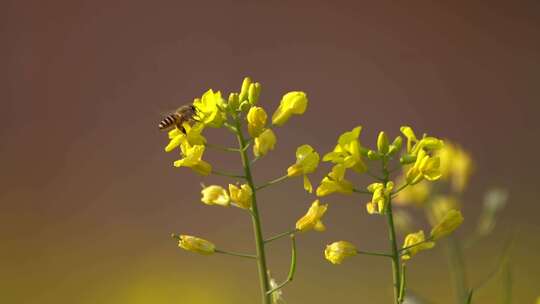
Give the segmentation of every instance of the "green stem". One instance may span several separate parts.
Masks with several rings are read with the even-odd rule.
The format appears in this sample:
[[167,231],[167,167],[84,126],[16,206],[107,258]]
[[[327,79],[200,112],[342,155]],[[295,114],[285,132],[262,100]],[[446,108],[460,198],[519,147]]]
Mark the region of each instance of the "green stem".
[[468,286],[465,272],[465,268],[462,250],[461,245],[453,236],[449,236],[447,240],[446,244],[450,273],[453,283],[456,301],[457,304],[463,304],[467,297]]
[[249,186],[253,189],[252,194],[252,200],[251,215],[256,246],[257,258],[258,256],[257,262],[262,300],[262,304],[271,304],[271,296],[267,293],[269,289],[269,282],[267,272],[266,258],[260,217],[256,199],[256,189],[251,172],[250,163],[246,150],[247,144],[242,131],[240,120],[236,116],[235,121],[237,126],[235,127],[240,150],[241,157],[246,179]]
[[209,148],[225,151],[230,152],[239,152],[239,149],[235,148],[223,147],[225,146],[218,145],[207,143],[204,145]]
[[372,193],[366,190],[362,190],[354,188],[351,190],[356,193],[365,194],[372,195]]
[[239,178],[245,179],[246,177],[244,175],[234,174],[226,172],[223,172],[218,170],[212,169],[211,173],[215,175],[224,176],[226,177]]
[[257,256],[253,255],[240,253],[227,251],[216,249],[215,248],[215,252],[218,253],[223,254],[240,257],[253,259],[257,259]]
[[360,254],[374,256],[380,256],[393,258],[393,255],[387,253],[375,252],[363,251],[357,250],[357,253]]
[[264,240],[264,243],[268,243],[286,236],[293,235],[299,230],[295,229],[293,230],[284,232],[277,235],[276,235]]
[[405,183],[405,184],[396,189],[392,194],[392,196],[398,195],[397,194],[408,186],[408,183]]
[[289,283],[293,280],[296,269],[296,263],[297,259],[296,248],[295,236],[296,235],[292,234],[290,235],[291,239],[291,245],[292,249],[291,258],[291,262],[289,272],[286,280],[274,288],[268,291],[267,294],[270,295],[274,292],[280,289]]
[[264,184],[257,187],[256,190],[260,190],[269,186],[275,184],[284,180],[288,178],[288,175],[285,175],[270,181]]
[[[401,284],[400,269],[400,255],[398,249],[392,210],[391,195],[388,198],[388,203],[386,213],[387,219],[388,233],[391,250],[392,258],[391,258],[393,278],[394,302],[396,304],[400,304],[400,288]],[[383,157],[382,163],[382,167],[384,175],[383,183],[386,184],[389,179],[389,172],[387,169],[387,159]]]

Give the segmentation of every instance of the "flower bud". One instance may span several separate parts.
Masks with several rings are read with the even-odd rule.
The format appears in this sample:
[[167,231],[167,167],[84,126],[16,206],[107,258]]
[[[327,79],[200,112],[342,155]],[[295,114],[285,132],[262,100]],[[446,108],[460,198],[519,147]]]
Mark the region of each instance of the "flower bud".
[[215,245],[208,241],[197,237],[185,235],[181,235],[178,237],[179,241],[178,246],[183,249],[189,251],[205,255],[209,255],[215,253]]
[[379,153],[375,151],[371,150],[370,149],[367,153],[367,157],[371,160],[377,160],[381,159],[382,155]]
[[261,86],[260,83],[256,83],[251,83],[248,90],[248,99],[251,105],[256,105],[258,101],[260,94],[261,90]]
[[248,113],[246,118],[248,122],[248,130],[249,134],[253,137],[258,137],[263,131],[265,127],[267,119],[267,115],[264,109],[260,107],[251,107]]
[[392,155],[401,150],[402,146],[402,138],[399,136],[397,136],[394,140],[390,146],[388,153],[388,154]]
[[464,219],[460,211],[455,209],[451,209],[453,210],[449,210],[439,223],[431,230],[431,237],[435,240],[439,239],[451,233],[461,225]]
[[242,83],[241,90],[239,97],[240,102],[244,101],[248,99],[249,90],[250,84],[251,86],[252,81],[250,77],[245,77]]
[[352,243],[345,241],[338,241],[326,246],[325,253],[325,258],[333,264],[341,264],[343,260],[347,257],[355,256],[358,253],[356,247]]
[[228,206],[230,202],[229,196],[227,192],[223,187],[216,185],[212,185],[204,188],[201,192],[203,196],[201,200],[202,202],[208,205],[213,205]]
[[237,93],[230,93],[228,99],[228,108],[233,111],[234,111],[238,110],[240,105],[239,94]]
[[381,131],[378,136],[377,143],[377,147],[379,152],[384,155],[385,154],[388,152],[389,147],[389,143],[388,138],[385,132],[383,131]]

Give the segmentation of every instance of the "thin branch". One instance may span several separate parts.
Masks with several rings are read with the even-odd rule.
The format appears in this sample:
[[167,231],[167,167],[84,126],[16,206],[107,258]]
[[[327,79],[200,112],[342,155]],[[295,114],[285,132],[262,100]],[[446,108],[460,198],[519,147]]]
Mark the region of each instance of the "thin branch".
[[270,181],[262,185],[256,187],[256,190],[260,190],[274,184],[282,181],[288,178],[288,175],[285,175]]
[[382,256],[392,258],[393,256],[391,254],[387,253],[375,252],[363,251],[357,250],[357,253],[360,254],[374,256]]
[[225,172],[220,171],[218,170],[212,169],[211,173],[216,175],[229,177],[236,178],[240,178],[244,179],[247,178],[243,175],[237,174],[233,174]]
[[365,194],[372,195],[372,193],[366,190],[362,190],[354,188],[351,190],[356,193]]
[[299,230],[295,229],[293,230],[284,232],[277,235],[271,237],[265,240],[264,239],[264,243],[268,243],[278,239],[282,238],[286,236],[293,235]]
[[395,190],[392,194],[392,196],[395,196],[396,195],[404,189],[410,184],[406,183],[404,184]]
[[291,262],[289,272],[286,280],[285,281],[269,291],[266,293],[269,295],[278,290],[282,288],[290,282],[293,281],[296,269],[296,259],[297,261],[296,254],[296,248],[295,235],[291,233],[291,245],[292,249],[291,258]]
[[411,246],[404,247],[398,250],[399,253],[400,251],[400,253],[409,249],[420,245],[431,241],[434,239],[431,237],[429,238],[424,240],[420,242],[410,245]]
[[234,256],[239,257],[254,259],[258,259],[259,258],[255,255],[241,253],[225,251],[223,250],[215,249],[215,252],[218,253]]

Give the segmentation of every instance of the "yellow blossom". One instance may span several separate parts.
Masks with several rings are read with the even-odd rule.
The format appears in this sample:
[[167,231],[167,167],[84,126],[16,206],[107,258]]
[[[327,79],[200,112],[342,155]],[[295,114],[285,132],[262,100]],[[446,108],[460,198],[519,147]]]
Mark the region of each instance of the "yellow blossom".
[[447,212],[443,217],[439,223],[431,230],[431,237],[436,240],[447,235],[451,233],[461,225],[464,219],[460,211],[453,209]]
[[235,185],[229,183],[229,187],[230,199],[237,204],[239,208],[247,209],[251,208],[252,204],[252,191],[251,187],[247,184],[243,184],[240,188]]
[[320,197],[328,195],[336,192],[344,194],[351,194],[353,191],[353,184],[349,181],[345,179],[345,166],[337,164],[333,167],[331,172],[325,177],[324,177],[316,191],[316,195]]
[[259,136],[263,131],[265,127],[267,119],[267,115],[264,109],[260,107],[251,107],[248,113],[246,118],[248,122],[248,131],[250,135],[254,138]]
[[291,177],[303,175],[304,179],[304,186],[305,190],[311,193],[313,189],[310,181],[306,175],[314,172],[318,166],[320,158],[319,154],[309,145],[303,145],[298,147],[296,151],[296,163],[288,168],[287,173],[288,176]]
[[179,235],[179,242],[178,246],[183,249],[189,251],[205,255],[209,255],[215,253],[215,245],[208,241],[197,237],[186,235]]
[[361,131],[361,127],[359,126],[350,131],[346,132],[341,135],[338,140],[338,143],[332,152],[328,153],[323,157],[323,161],[329,161],[335,164],[341,164],[347,168],[351,168],[358,173],[366,172],[367,168],[363,161],[361,157],[360,150],[360,143],[358,139]]
[[195,99],[193,104],[198,110],[201,122],[208,126],[217,128],[221,127],[226,118],[226,113],[222,110],[225,108],[225,104],[220,92],[214,92],[211,89],[206,92],[203,95],[200,99]]
[[408,126],[402,126],[400,129],[403,134],[407,139],[407,147],[406,151],[410,154],[414,145],[417,141],[417,138],[412,128]]
[[441,173],[439,169],[440,165],[440,161],[439,157],[435,156],[429,156],[422,148],[418,153],[416,160],[414,164],[408,171],[406,175],[406,178],[409,185],[413,185],[419,182],[424,178],[430,181],[435,181],[441,177]]
[[451,185],[454,190],[461,193],[465,188],[472,173],[473,169],[473,162],[471,156],[464,150],[458,146],[447,141],[446,140],[444,146],[437,154],[441,160],[441,164],[440,168],[443,179],[448,179],[451,181]]
[[204,130],[204,125],[200,123],[197,123],[192,126],[187,122],[182,125],[187,133],[184,133],[177,128],[175,128],[168,132],[168,136],[170,140],[169,144],[165,147],[165,151],[168,152],[172,151],[186,141],[191,145],[203,145],[206,143],[206,139],[201,135],[203,128]]
[[423,207],[430,194],[431,190],[431,185],[426,181],[422,181],[414,185],[406,187],[402,190],[399,193],[393,200],[397,205],[401,205],[403,206],[412,204],[417,207]]
[[184,142],[181,146],[182,153],[185,157],[183,159],[175,161],[174,164],[175,167],[188,167],[190,168],[199,174],[203,175],[207,175],[211,173],[212,168],[210,164],[201,159],[202,157],[206,146],[199,145],[190,146],[188,142]]
[[390,181],[385,184],[381,183],[374,183],[370,184],[367,188],[369,192],[373,193],[372,199],[373,200],[367,203],[366,208],[369,214],[385,214],[386,212],[387,206],[390,200],[390,197],[394,186],[393,182]]
[[256,137],[254,141],[253,152],[256,157],[260,157],[265,155],[271,150],[273,150],[276,143],[276,137],[274,133],[271,129],[266,129],[257,137]]
[[201,191],[202,195],[202,202],[208,205],[214,205],[227,206],[230,204],[230,200],[229,196],[227,192],[223,187],[216,185],[213,185],[206,187]]
[[404,251],[405,252],[402,257],[403,260],[408,260],[415,255],[420,251],[433,248],[435,245],[435,243],[430,241],[425,242],[425,237],[424,232],[421,230],[415,233],[411,233],[406,236],[404,241],[403,248],[409,248]]
[[303,231],[307,231],[313,229],[317,231],[324,231],[325,227],[321,220],[327,209],[327,204],[320,205],[319,200],[315,200],[312,204],[307,213],[301,218],[297,221],[296,225],[296,229]]
[[272,123],[275,125],[280,126],[284,124],[293,114],[300,115],[304,113],[307,107],[308,103],[307,95],[303,92],[299,91],[294,91],[288,93],[283,96],[279,107],[274,113],[272,117]]
[[325,258],[333,264],[341,264],[344,259],[348,257],[354,256],[358,253],[356,247],[352,243],[345,241],[338,241],[326,246],[325,252]]

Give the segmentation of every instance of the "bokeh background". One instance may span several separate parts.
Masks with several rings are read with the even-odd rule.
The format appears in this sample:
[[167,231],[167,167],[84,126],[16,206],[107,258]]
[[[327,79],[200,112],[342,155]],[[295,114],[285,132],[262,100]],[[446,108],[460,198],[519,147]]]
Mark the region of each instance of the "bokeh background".
[[[162,152],[167,140],[155,127],[163,114],[212,88],[228,92],[239,89],[242,78],[248,74],[263,84],[261,104],[273,112],[285,91],[306,90],[311,101],[306,115],[295,117],[277,132],[278,145],[275,151],[255,165],[256,178],[261,181],[282,175],[300,144],[309,143],[323,153],[331,149],[339,133],[363,124],[362,142],[373,145],[379,129],[396,136],[401,124],[411,124],[416,130],[456,140],[473,155],[477,167],[464,201],[465,224],[458,233],[467,234],[473,227],[485,191],[494,185],[509,190],[510,200],[493,235],[466,253],[471,282],[479,281],[496,263],[497,253],[509,231],[518,229],[511,255],[514,282],[513,303],[532,303],[540,293],[540,246],[538,162],[539,153],[540,5],[539,1],[408,1],[399,3],[390,1],[112,1],[1,1],[2,77],[0,135],[0,303],[256,303],[259,299],[256,269],[253,261],[224,256],[203,257],[181,251],[168,236],[173,231],[202,236],[229,250],[253,251],[250,218],[234,208],[211,208],[200,203],[200,181],[226,183],[224,178],[200,178],[188,170],[171,167],[177,155]],[[390,262],[372,257],[355,258],[340,267],[330,265],[321,257],[324,244],[344,238],[369,251],[387,248],[385,221],[365,215],[364,198],[331,196],[323,201],[330,203],[326,233],[307,233],[298,238],[299,262],[296,280],[283,290],[287,303],[390,303]],[[303,192],[300,178],[266,189],[260,199],[266,236],[289,229],[314,199]],[[441,248],[423,253],[409,264],[410,287],[435,303],[454,303]],[[285,239],[270,246],[270,268],[279,281],[287,275],[290,247]],[[496,278],[474,296],[477,303],[499,303],[501,283]],[[233,171],[239,167],[235,157],[210,152],[206,156],[215,166]],[[233,143],[234,139],[217,130],[207,136],[212,142]],[[320,180],[329,166],[323,167],[313,180]]]

